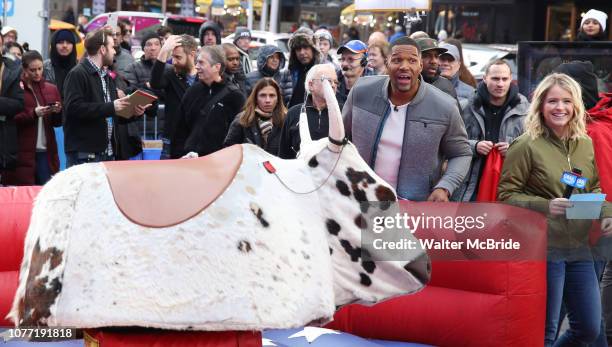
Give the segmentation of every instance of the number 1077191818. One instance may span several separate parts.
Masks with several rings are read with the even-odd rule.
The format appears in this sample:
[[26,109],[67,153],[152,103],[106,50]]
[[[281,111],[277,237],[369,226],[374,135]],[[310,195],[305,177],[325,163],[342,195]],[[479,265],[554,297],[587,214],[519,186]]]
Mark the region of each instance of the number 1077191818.
[[0,328],[0,336],[4,342],[12,340],[26,340],[39,341],[62,340],[76,339],[76,329],[72,328],[56,327],[14,327],[5,329]]

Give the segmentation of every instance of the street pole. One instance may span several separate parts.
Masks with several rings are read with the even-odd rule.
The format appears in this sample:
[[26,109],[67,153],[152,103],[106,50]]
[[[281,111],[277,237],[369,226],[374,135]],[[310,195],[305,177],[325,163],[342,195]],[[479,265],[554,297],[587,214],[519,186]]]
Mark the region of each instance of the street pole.
[[260,25],[260,29],[261,31],[265,31],[266,29],[266,25],[268,18],[268,0],[263,0],[262,3],[262,12]]
[[277,33],[278,31],[278,24],[279,0],[271,0],[270,19],[270,24],[269,31],[273,33]]
[[3,0],[3,14],[2,25],[6,25],[7,18],[7,14],[8,0]]
[[253,30],[253,18],[254,14],[253,7],[253,0],[248,0],[248,4],[247,13],[248,24],[247,26],[249,30]]
[[49,53],[49,37],[50,33],[48,28],[50,20],[50,9],[49,0],[44,0],[43,5],[43,16],[42,39],[42,44],[41,48],[43,58],[47,60]]

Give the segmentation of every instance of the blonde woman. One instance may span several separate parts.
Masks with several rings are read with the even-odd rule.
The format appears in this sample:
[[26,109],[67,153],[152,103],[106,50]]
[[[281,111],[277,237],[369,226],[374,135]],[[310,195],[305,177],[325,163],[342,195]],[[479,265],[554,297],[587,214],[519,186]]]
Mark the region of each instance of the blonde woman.
[[[577,193],[601,192],[591,139],[586,134],[585,115],[580,86],[567,75],[554,73],[546,77],[536,88],[525,123],[525,133],[512,143],[506,156],[498,189],[498,200],[538,210],[548,215],[547,309],[545,346],[572,346],[593,343],[599,335],[601,319],[601,299],[592,256],[588,246],[588,232],[591,224],[590,220],[568,220],[564,218],[566,208],[572,205],[569,200],[563,197],[565,186],[560,180],[562,173],[577,167],[588,180],[584,189],[576,189]],[[571,327],[562,335],[556,339],[562,301],[567,309]],[[607,205],[602,210],[602,230],[605,234],[612,231],[612,209]]]
[[389,54],[389,43],[380,41],[375,41],[368,46],[368,65],[373,71],[375,75],[383,75],[387,74],[385,63]]

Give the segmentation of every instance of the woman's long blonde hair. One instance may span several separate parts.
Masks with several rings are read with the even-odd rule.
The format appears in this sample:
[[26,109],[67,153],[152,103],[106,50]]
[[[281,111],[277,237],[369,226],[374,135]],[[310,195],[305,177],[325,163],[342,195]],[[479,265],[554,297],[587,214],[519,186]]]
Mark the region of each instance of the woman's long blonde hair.
[[548,93],[551,88],[556,85],[570,93],[573,106],[573,115],[568,124],[568,139],[575,139],[586,136],[586,113],[582,98],[581,88],[577,82],[568,75],[559,73],[554,73],[545,77],[538,85],[534,93],[527,117],[525,119],[525,131],[533,140],[544,135],[548,136],[550,131],[546,125],[542,111],[543,106]]

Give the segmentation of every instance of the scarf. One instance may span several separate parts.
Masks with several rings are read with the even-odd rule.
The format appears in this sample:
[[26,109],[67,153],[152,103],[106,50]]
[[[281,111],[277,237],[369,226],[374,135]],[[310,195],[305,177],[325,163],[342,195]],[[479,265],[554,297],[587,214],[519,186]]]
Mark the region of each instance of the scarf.
[[259,129],[261,133],[261,134],[265,145],[268,141],[268,137],[271,132],[273,125],[271,116],[273,115],[270,113],[266,113],[261,110],[258,108],[256,108],[255,111],[258,117],[257,120]]

